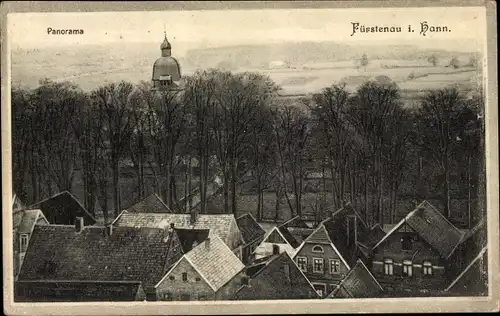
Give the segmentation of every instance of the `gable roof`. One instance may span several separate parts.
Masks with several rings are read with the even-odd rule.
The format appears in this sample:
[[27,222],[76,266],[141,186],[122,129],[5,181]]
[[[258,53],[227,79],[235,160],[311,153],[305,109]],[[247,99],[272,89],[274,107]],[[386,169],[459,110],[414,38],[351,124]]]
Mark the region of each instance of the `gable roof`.
[[427,201],[424,201],[404,218],[375,245],[373,249],[377,248],[381,244],[390,236],[395,232],[405,223],[409,226],[416,232],[444,258],[448,258],[459,244],[463,237],[463,233],[461,232]]
[[34,228],[35,225],[39,219],[43,219],[48,225],[48,222],[45,217],[41,211],[42,210],[35,209],[37,210],[29,210],[21,211],[22,215],[23,213],[22,219],[19,223],[18,229],[18,233],[22,234],[27,233],[27,234],[31,233]]
[[[183,256],[200,275],[215,292],[236,276],[240,272],[244,269],[245,266],[217,235],[206,240],[194,248]],[[175,270],[175,266],[156,284],[156,288],[168,276],[170,272]],[[208,241],[209,246],[206,245]]]
[[355,265],[328,296],[328,298],[371,298],[378,297],[383,291],[383,289],[379,283],[370,272],[362,261],[358,259]]
[[[244,285],[239,288],[233,299],[247,300],[266,299],[308,299],[319,298],[317,292],[309,281],[287,253],[284,252],[278,255],[274,255],[267,257],[265,261],[261,263],[260,269],[254,273],[249,281],[249,285]],[[288,264],[288,275],[283,267]]]
[[252,242],[261,237],[265,236],[265,231],[250,213],[248,213],[241,216],[236,219],[237,224],[242,234],[243,241],[246,243]]
[[98,281],[141,281],[145,289],[150,288],[162,277],[167,267],[178,259],[182,254],[180,247],[175,247],[173,231],[151,228],[113,227],[111,236],[106,236],[105,227],[89,226],[77,233],[74,226],[64,225],[37,225],[33,231],[24,261],[19,276],[19,280],[75,280]]
[[156,213],[131,213],[124,211],[115,219],[114,224],[118,226],[133,227],[169,228],[170,224],[174,224],[175,228],[188,229],[209,229],[211,234],[219,236],[222,240],[227,241],[233,228],[233,222],[237,230],[238,228],[233,214],[198,214],[193,226],[190,222],[191,214],[176,214],[164,213],[160,214]]
[[137,203],[127,208],[127,211],[133,213],[173,213],[170,209],[157,194],[153,193]]
[[[350,270],[350,261],[354,257],[354,253],[351,253],[348,248],[344,241],[345,238],[339,238],[335,235],[336,233],[336,227],[328,223],[333,223],[331,218],[327,218],[327,219],[321,222],[318,226],[315,231],[308,236],[296,251],[294,255],[298,255],[303,246],[307,243],[316,243],[321,240],[326,240],[331,246],[335,252],[339,257],[344,265]],[[338,245],[334,243],[337,241]]]
[[204,241],[209,235],[209,229],[181,229],[175,228],[175,232],[176,232],[183,250],[183,253],[187,253],[193,249],[194,244],[198,245]]
[[[65,224],[72,225],[74,222],[74,218],[68,222],[64,222],[67,218],[73,216],[77,217],[81,216],[85,218],[86,224],[93,224],[97,221],[75,197],[68,191],[64,191],[34,204],[31,208],[36,209],[41,209],[51,224]],[[69,211],[74,212],[71,214],[64,214],[60,212],[67,212]]]

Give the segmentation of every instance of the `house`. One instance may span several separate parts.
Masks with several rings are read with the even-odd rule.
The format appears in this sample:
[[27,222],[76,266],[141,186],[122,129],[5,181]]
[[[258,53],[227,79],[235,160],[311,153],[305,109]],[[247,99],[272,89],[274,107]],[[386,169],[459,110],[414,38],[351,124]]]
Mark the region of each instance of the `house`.
[[136,227],[167,228],[173,223],[177,229],[209,230],[211,235],[217,235],[224,241],[229,248],[239,253],[243,244],[241,231],[239,230],[234,214],[199,214],[194,210],[189,214],[159,213],[132,213],[124,211],[114,220],[112,224],[119,227]]
[[452,270],[450,258],[463,238],[463,234],[437,210],[425,200],[404,218],[373,247],[371,258],[372,263],[371,270],[374,275],[387,292],[393,292],[399,295],[415,296],[420,295],[429,295],[435,291],[442,291],[449,283],[448,278]]
[[67,225],[75,225],[77,216],[83,218],[86,226],[95,224],[96,220],[74,196],[69,191],[65,191],[39,202],[32,206],[33,209],[40,209],[47,219],[50,224]]
[[319,297],[312,285],[300,270],[287,252],[281,252],[276,249],[276,252],[270,256],[265,258],[261,258],[257,264],[247,267],[246,274],[248,275],[243,279],[243,283],[233,297],[234,300],[294,299],[315,299]]
[[299,244],[309,236],[314,230],[314,229],[309,226],[300,216],[296,216],[285,222],[280,225],[286,227],[288,230],[297,241]]
[[335,289],[326,298],[375,298],[383,296],[383,288],[371,273],[363,262],[364,261],[358,259],[358,260],[354,266]]
[[244,264],[233,253],[220,237],[216,236],[210,237],[187,253],[183,255],[155,286],[158,300],[170,301],[211,300],[224,300],[232,297],[240,285],[244,270]]
[[248,213],[241,216],[236,219],[238,226],[242,234],[243,243],[242,250],[242,260],[245,264],[249,262],[253,259],[251,257],[256,247],[261,243],[264,236],[266,232],[264,230],[256,220],[250,213]]
[[262,238],[262,242],[254,249],[253,255],[255,259],[266,257],[273,254],[276,245],[281,252],[287,252],[292,258],[296,248],[300,246],[299,242],[295,239],[286,226],[275,226],[272,230],[271,230]]
[[127,208],[127,211],[131,213],[173,213],[170,209],[163,201],[158,195],[153,193],[137,203]]
[[59,281],[44,280],[40,281],[15,281],[14,302],[80,302],[84,301],[88,302],[101,301],[142,301],[147,298],[140,281],[85,281],[81,280],[73,281],[57,280]]
[[[110,225],[105,227],[95,226],[83,226],[84,220],[79,218],[76,225],[55,225],[35,226],[18,279],[19,281],[48,282],[93,281],[97,282],[128,281],[141,282],[143,288],[148,300],[157,299],[154,286],[168,270],[183,254],[181,246],[173,228],[166,229],[143,227],[117,227]],[[106,292],[101,299],[106,300]],[[54,293],[49,290],[46,294]]]
[[14,278],[16,279],[25,256],[30,240],[30,238],[34,229],[35,225],[49,225],[48,221],[40,210],[18,210],[13,213],[13,262]]
[[295,253],[294,260],[322,297],[333,291],[355,264],[357,260],[361,255],[359,241],[365,239],[369,231],[365,223],[350,204],[346,204],[345,206],[335,212],[329,217],[320,223],[314,232],[309,235]]

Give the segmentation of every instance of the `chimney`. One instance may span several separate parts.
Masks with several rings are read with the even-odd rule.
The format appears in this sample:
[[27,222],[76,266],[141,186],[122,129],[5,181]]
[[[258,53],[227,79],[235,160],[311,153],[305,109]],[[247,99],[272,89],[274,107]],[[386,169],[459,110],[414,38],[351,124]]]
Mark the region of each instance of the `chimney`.
[[273,244],[273,255],[278,255],[280,253],[280,249],[279,245]]
[[193,225],[194,225],[197,219],[197,211],[193,208],[190,213],[190,224]]
[[106,236],[111,236],[112,234],[113,227],[112,224],[109,224],[105,226],[105,232]]
[[82,217],[76,217],[75,226],[76,232],[79,233],[83,230],[84,226],[84,218]]
[[169,232],[173,232],[175,227],[175,224],[174,223],[170,223],[170,227]]
[[210,250],[210,239],[208,236],[207,239],[205,241],[205,246],[206,250]]
[[354,215],[350,215],[348,216],[347,217],[347,230],[346,234],[347,238],[347,244],[350,245],[356,245],[357,241],[357,217]]

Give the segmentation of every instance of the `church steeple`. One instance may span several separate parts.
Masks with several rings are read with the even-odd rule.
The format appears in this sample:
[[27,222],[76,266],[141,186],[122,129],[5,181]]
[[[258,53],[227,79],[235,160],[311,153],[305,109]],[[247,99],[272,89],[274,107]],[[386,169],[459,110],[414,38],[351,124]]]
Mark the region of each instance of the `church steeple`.
[[167,38],[166,31],[165,29],[164,31],[164,39],[160,47],[161,51],[161,56],[163,57],[167,57],[171,56],[171,45]]

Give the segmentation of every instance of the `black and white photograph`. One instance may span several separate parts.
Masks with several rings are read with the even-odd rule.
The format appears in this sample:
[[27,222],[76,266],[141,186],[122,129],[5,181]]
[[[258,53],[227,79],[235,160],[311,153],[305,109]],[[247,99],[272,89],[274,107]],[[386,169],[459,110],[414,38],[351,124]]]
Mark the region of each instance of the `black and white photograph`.
[[1,44],[8,52],[8,83],[2,79],[2,94],[8,93],[8,125],[2,124],[3,179],[4,215],[4,247],[4,267],[11,304],[35,308],[40,303],[78,303],[81,309],[103,302],[145,307],[221,302],[231,304],[304,302],[308,304],[368,301],[382,304],[413,299],[425,305],[427,299],[473,298],[478,301],[498,296],[491,287],[498,268],[498,242],[491,244],[498,231],[498,193],[486,185],[499,171],[490,172],[488,152],[498,158],[498,143],[487,143],[487,129],[497,122],[497,114],[488,108],[495,102],[488,93],[488,48],[486,6],[351,8],[268,7],[241,9],[230,6],[224,9],[182,9],[134,11],[8,13],[6,20],[9,41]]

